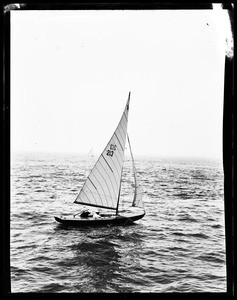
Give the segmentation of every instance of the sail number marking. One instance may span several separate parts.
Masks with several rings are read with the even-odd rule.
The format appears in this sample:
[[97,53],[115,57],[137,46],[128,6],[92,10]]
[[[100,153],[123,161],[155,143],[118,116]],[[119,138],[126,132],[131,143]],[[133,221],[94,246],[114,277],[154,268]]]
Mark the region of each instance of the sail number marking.
[[107,154],[105,154],[112,157],[114,152],[110,150],[107,150]]
[[110,150],[107,150],[106,156],[107,155],[112,157],[114,153],[115,150],[116,152],[116,145],[112,144],[110,144]]
[[111,150],[115,151],[116,149],[116,145],[112,144],[110,144],[110,150]]

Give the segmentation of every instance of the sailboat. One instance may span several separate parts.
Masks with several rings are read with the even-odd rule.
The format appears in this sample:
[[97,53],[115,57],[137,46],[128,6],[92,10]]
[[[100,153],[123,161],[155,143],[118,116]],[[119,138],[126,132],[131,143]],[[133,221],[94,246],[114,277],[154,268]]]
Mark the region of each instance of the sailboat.
[[[74,202],[75,203],[88,207],[92,207],[97,210],[94,214],[88,210],[84,210],[70,217],[66,216],[55,217],[55,220],[64,225],[83,227],[86,226],[114,225],[123,224],[130,224],[144,217],[145,211],[142,199],[141,187],[138,181],[134,158],[132,153],[131,146],[127,131],[128,117],[130,98],[130,91],[127,102],[121,118],[112,136],[90,172]],[[121,196],[121,187],[124,159],[124,155],[126,140],[127,137],[132,162],[134,182],[134,195],[131,202],[131,206],[129,210],[120,210]],[[105,209],[107,212],[99,212],[99,209]]]

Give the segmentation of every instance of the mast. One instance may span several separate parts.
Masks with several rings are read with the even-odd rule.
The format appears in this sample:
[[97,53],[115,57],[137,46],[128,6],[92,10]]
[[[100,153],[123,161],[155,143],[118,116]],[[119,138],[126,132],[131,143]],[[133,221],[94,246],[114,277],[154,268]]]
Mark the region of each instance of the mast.
[[[117,207],[116,207],[116,216],[118,214],[118,208],[119,208],[119,199],[120,199],[121,183],[122,182],[120,178],[120,187],[119,187],[118,201],[117,201]],[[121,172],[121,178],[122,178],[122,172]],[[123,171],[123,170],[122,170]]]
[[92,169],[80,191],[74,203],[116,210],[116,214],[118,212],[119,198],[120,197],[121,181],[124,159],[124,155],[127,132],[128,114],[129,110],[130,92],[129,93],[128,99],[121,118],[119,123],[112,136]]
[[[120,181],[119,191],[116,210],[116,215],[118,214],[119,202],[120,198],[121,184],[122,176],[123,168],[122,166]],[[131,92],[129,92],[129,94],[126,107],[127,109],[128,110],[129,110],[130,96]],[[127,133],[126,134],[128,137]]]

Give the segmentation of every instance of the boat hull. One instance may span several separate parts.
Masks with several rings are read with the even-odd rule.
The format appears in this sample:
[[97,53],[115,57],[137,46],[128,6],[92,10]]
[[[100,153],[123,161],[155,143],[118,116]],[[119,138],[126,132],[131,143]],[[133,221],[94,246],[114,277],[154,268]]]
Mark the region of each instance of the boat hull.
[[145,213],[142,214],[130,216],[120,216],[120,215],[112,217],[105,217],[96,219],[92,218],[71,218],[55,217],[55,220],[61,224],[66,226],[81,227],[88,227],[86,226],[93,227],[111,225],[128,225],[133,223],[133,222],[138,220],[144,217]]

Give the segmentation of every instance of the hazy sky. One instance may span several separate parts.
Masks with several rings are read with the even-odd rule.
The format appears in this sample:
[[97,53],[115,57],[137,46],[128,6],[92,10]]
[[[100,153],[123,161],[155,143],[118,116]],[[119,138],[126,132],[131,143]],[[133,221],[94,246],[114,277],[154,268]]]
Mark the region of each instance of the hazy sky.
[[19,150],[88,153],[93,146],[95,154],[101,152],[113,133],[120,119],[130,90],[131,96],[128,130],[135,158],[140,155],[203,157],[222,158],[222,129],[225,43],[225,32],[221,12],[216,10],[185,11],[173,10],[86,11],[11,11],[11,151]]

